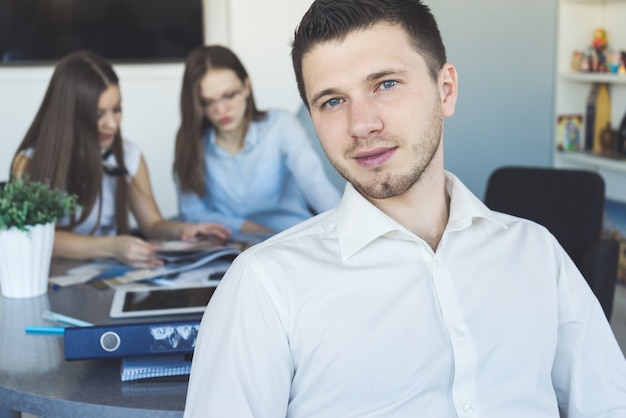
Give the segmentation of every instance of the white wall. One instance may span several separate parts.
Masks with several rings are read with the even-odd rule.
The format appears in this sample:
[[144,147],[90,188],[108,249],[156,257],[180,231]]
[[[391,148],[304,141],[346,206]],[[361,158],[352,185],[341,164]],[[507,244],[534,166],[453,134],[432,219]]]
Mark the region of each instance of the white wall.
[[483,197],[488,177],[495,168],[504,165],[525,165],[550,166],[552,162],[554,117],[554,82],[555,76],[557,0],[536,0],[514,1],[486,0],[461,1],[455,0],[426,0],[438,20],[450,61],[456,65],[459,76],[459,96],[455,115],[446,121],[444,148],[447,168],[456,174],[479,198]]
[[308,8],[313,0],[273,0],[265,2],[257,0],[231,0],[231,46],[241,58],[250,74],[256,98],[260,107],[279,107],[296,112],[301,104],[298,94],[290,56],[290,45],[295,28],[303,14]]

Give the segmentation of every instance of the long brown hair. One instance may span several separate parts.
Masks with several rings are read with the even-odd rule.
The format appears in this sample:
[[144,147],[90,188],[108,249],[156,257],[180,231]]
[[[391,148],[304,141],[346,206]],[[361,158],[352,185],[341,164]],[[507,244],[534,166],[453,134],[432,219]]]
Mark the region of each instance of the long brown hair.
[[[204,151],[201,139],[208,129],[212,128],[211,122],[205,117],[201,101],[200,90],[200,84],[202,79],[208,71],[218,69],[232,69],[243,84],[250,77],[238,57],[230,49],[217,45],[199,47],[193,50],[186,59],[180,100],[181,116],[181,123],[176,136],[175,158],[173,170],[182,190],[186,192],[192,191],[201,196],[205,195],[204,160]],[[258,110],[252,90],[251,90],[246,103],[245,122],[261,120],[266,116],[266,112]]]
[[[94,209],[95,203],[99,198],[98,217],[98,225],[100,221],[103,173],[98,135],[98,103],[101,94],[111,85],[119,85],[119,80],[110,63],[97,55],[86,51],[80,51],[68,55],[61,59],[56,66],[40,107],[17,151],[16,156],[22,151],[33,149],[34,153],[26,165],[24,173],[30,180],[44,182],[78,196],[78,201],[82,208],[80,217],[71,216],[69,230],[83,222]],[[118,176],[116,186],[116,225],[118,233],[128,233],[128,186],[125,176]],[[112,145],[113,153],[121,169],[125,169],[123,146],[119,128]]]

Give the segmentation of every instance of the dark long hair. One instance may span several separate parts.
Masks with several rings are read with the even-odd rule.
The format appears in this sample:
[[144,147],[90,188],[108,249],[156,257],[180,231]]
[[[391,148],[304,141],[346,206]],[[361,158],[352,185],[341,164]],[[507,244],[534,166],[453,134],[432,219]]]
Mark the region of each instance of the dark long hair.
[[[192,191],[201,196],[205,195],[204,160],[204,151],[201,139],[205,132],[212,127],[211,122],[205,117],[201,101],[200,90],[201,81],[208,71],[219,69],[231,69],[244,84],[249,78],[248,73],[239,59],[230,49],[219,45],[199,47],[193,50],[188,56],[186,60],[180,99],[181,123],[176,136],[175,158],[173,170],[181,188],[185,192]],[[266,116],[266,112],[257,109],[252,89],[247,99],[245,119],[246,123],[261,120]]]
[[418,0],[315,0],[305,14],[295,32],[292,44],[292,62],[296,77],[299,93],[307,109],[309,108],[302,73],[302,62],[303,56],[319,43],[335,40],[341,40],[350,33],[357,30],[368,28],[379,22],[386,22],[399,25],[406,31],[414,47],[424,58],[432,79],[436,81],[440,70],[446,62],[446,51],[436,21],[429,8]]
[[[70,54],[61,59],[56,66],[40,107],[17,151],[16,156],[22,151],[33,149],[34,153],[26,165],[24,173],[30,180],[44,182],[78,196],[78,202],[82,208],[80,217],[72,216],[68,230],[83,222],[90,215],[99,197],[98,216],[98,224],[100,220],[103,172],[98,134],[98,103],[101,95],[110,85],[119,85],[119,80],[110,63],[97,55],[86,51],[78,51]],[[119,233],[128,233],[128,185],[124,176],[118,176],[116,187],[116,226]],[[112,145],[113,153],[121,169],[125,169],[123,145],[119,128]]]

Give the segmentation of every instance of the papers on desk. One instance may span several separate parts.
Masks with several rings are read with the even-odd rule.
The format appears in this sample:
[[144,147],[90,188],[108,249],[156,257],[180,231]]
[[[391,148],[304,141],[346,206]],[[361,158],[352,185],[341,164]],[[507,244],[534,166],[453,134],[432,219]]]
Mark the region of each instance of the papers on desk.
[[68,270],[65,275],[51,277],[49,280],[52,284],[62,287],[85,283],[91,280],[97,280],[100,278],[121,276],[134,269],[135,268],[129,266],[120,264],[116,260],[101,259]]
[[163,256],[166,263],[164,266],[151,269],[144,269],[132,270],[121,276],[103,280],[100,283],[112,287],[143,281],[149,281],[159,284],[169,283],[169,285],[174,285],[173,280],[179,278],[182,273],[189,272],[202,267],[210,267],[214,265],[224,268],[224,261],[226,261],[226,268],[241,251],[235,248],[227,247],[221,247],[201,251],[192,255],[191,254]]
[[[214,271],[225,271],[236,256],[247,247],[243,243],[236,242],[219,245],[203,242],[166,241],[157,244],[159,257],[166,263],[162,266],[150,269],[137,269],[109,260],[100,260],[69,270],[66,275],[51,277],[49,282],[61,287],[84,283],[91,282],[97,287],[115,287],[132,283],[148,281],[161,285],[175,286],[183,274],[202,268],[204,271],[196,273],[206,277]],[[196,278],[196,274],[189,275]]]

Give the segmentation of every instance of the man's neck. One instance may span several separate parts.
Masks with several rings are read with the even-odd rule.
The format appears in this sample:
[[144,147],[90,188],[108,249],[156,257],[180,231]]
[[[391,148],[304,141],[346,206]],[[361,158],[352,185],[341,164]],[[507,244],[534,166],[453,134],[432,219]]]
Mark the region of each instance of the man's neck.
[[409,190],[402,195],[387,199],[371,201],[375,206],[429,244],[432,249],[436,250],[448,222],[450,198],[447,192],[445,176],[442,164],[437,168],[431,165],[416,184]]

